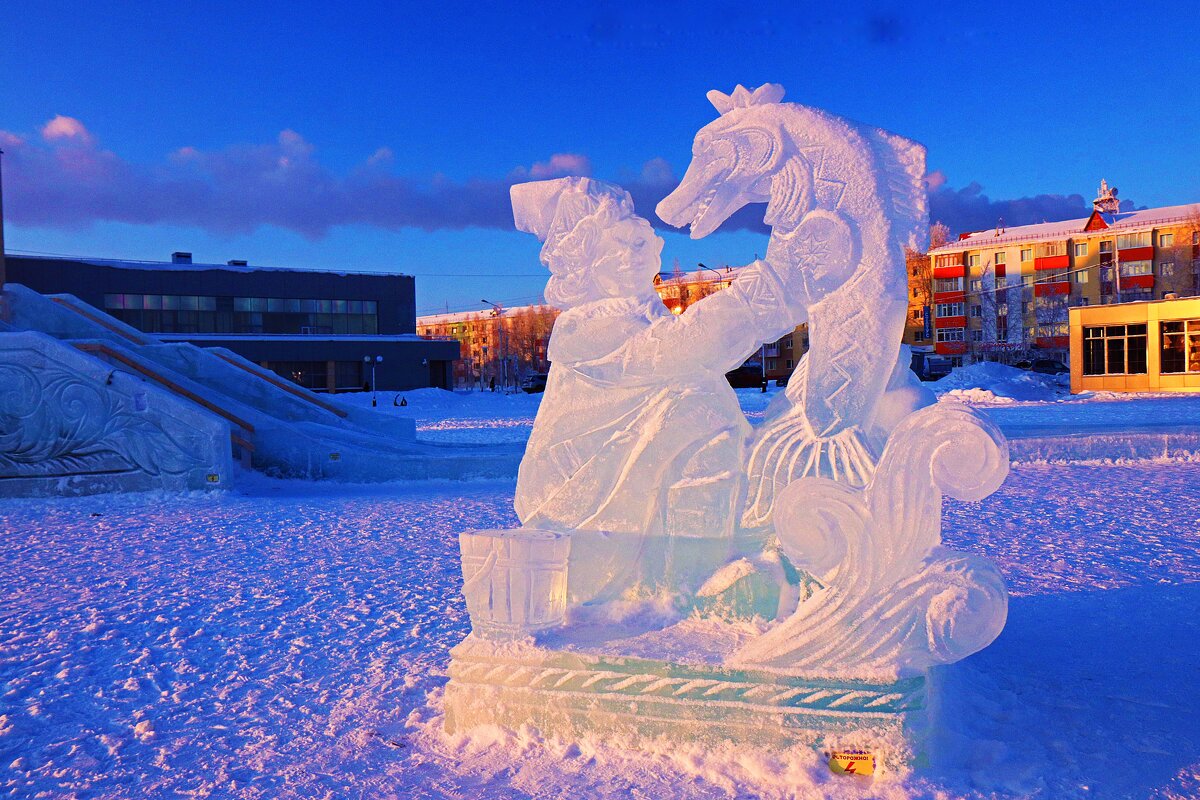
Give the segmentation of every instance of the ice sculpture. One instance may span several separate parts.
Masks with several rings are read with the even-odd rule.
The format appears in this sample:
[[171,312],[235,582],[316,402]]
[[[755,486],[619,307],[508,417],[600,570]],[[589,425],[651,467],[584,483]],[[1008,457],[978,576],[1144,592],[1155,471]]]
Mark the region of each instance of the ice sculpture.
[[[910,374],[899,344],[906,303],[902,245],[925,236],[924,149],[906,139],[782,101],[782,88],[771,85],[709,96],[722,116],[697,134],[693,161],[679,188],[659,205],[660,216],[703,237],[745,203],[766,201],[772,235],[766,258],[743,269],[732,285],[676,316],[667,312],[652,290],[663,244],[620,188],[583,177],[516,185],[512,192],[516,227],[543,240],[542,260],[551,272],[545,296],[564,309],[552,332],[547,390],[521,467],[515,505],[523,527],[505,531],[466,531],[461,536],[464,588],[474,632],[452,651],[445,720],[450,731],[481,724],[534,725],[559,736],[644,737],[873,748],[885,770],[912,760],[927,720],[926,669],[962,658],[988,645],[1003,627],[1008,602],[1002,579],[990,562],[940,546],[941,494],[975,501],[993,492],[1008,474],[1008,450],[1000,432],[963,406],[936,405]],[[787,393],[757,432],[748,425],[722,375],[760,346],[805,321],[810,324],[813,348]]]
[[891,424],[908,411],[933,402],[929,392],[922,390],[906,364],[897,361],[908,306],[903,247],[927,238],[927,210],[924,186],[924,147],[880,129],[857,125],[816,109],[782,102],[783,87],[768,83],[751,93],[740,86],[730,95],[710,91],[709,98],[721,115],[696,135],[693,160],[678,188],[658,205],[659,217],[675,225],[691,224],[691,237],[702,238],[747,203],[768,202],[765,221],[771,228],[766,261],[799,269],[810,281],[836,287],[808,311],[810,349],[780,400],[769,410],[748,454],[749,494],[744,522],[751,526],[768,524],[775,492],[797,477],[814,474],[861,485],[869,479]]

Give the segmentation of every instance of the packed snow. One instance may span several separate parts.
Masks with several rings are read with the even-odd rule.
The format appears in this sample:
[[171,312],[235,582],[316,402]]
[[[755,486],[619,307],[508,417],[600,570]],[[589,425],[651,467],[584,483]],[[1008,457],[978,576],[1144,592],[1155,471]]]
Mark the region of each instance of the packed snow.
[[[978,503],[947,502],[943,534],[949,547],[986,555],[1000,566],[1012,595],[1007,627],[990,649],[937,672],[944,699],[931,764],[900,780],[879,778],[871,785],[831,774],[815,755],[665,747],[630,753],[608,743],[547,741],[534,730],[487,729],[452,738],[441,733],[441,700],[449,651],[470,627],[460,591],[457,533],[463,529],[514,526],[512,482],[356,485],[277,481],[246,473],[237,490],[212,494],[129,494],[53,500],[7,500],[0,513],[0,788],[14,797],[82,796],[543,798],[548,797],[1154,797],[1187,798],[1200,792],[1200,463],[1147,462],[1124,465],[1017,466],[998,493]],[[458,420],[482,438],[510,436],[514,421],[536,413],[537,395],[454,394],[425,389],[396,410],[436,433],[438,419]],[[762,409],[772,393],[739,390],[744,409]],[[1129,407],[1132,400],[1047,405]]]
[[955,369],[949,374],[931,384],[933,391],[943,397],[978,404],[1004,404],[1016,401],[1050,401],[1062,399],[1069,395],[1070,387],[1069,375],[1045,375],[993,362],[982,362]]
[[0,508],[0,686],[0,785],[12,796],[428,797],[433,798],[861,796],[897,797],[1191,797],[1200,787],[1200,612],[1200,464],[1147,464],[1121,467],[1017,467],[999,493],[977,504],[948,503],[944,537],[955,548],[988,555],[1001,566],[1013,595],[1008,626],[992,648],[942,671],[946,721],[931,765],[903,782],[864,786],[832,775],[813,756],[789,763],[779,755],[669,748],[637,754],[599,743],[545,742],[533,731],[488,730],[450,739],[440,733],[440,696],[449,650],[468,630],[458,568],[457,533],[464,528],[514,526],[511,483],[354,486],[275,481],[248,475],[239,491],[207,495],[130,494],[56,500],[8,500]]

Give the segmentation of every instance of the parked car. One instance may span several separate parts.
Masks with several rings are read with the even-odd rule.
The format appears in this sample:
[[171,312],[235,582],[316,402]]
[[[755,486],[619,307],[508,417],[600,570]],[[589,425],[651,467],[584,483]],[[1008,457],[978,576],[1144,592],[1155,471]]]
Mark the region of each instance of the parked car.
[[932,381],[937,380],[949,374],[953,368],[949,357],[935,355],[928,352],[913,350],[912,354],[911,368],[922,381]]
[[1069,367],[1062,362],[1056,359],[1034,359],[1029,369],[1033,372],[1041,374],[1054,375],[1069,373]]
[[761,367],[757,366],[748,366],[744,365],[732,371],[726,373],[726,379],[733,388],[759,388],[764,384],[764,379]]
[[548,374],[544,373],[534,373],[527,376],[522,380],[521,385],[522,390],[527,393],[540,393],[545,392]]
[[1013,363],[1012,366],[1017,369],[1030,370],[1032,367],[1033,362],[1029,360],[1020,360]]

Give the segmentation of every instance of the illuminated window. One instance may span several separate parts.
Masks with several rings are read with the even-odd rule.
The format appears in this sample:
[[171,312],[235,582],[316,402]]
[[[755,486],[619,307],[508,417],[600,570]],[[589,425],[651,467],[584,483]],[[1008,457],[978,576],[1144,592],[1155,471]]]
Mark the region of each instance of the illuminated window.
[[1123,262],[1120,265],[1120,275],[1123,277],[1131,277],[1152,274],[1152,262],[1147,260]]
[[1088,242],[1079,242],[1074,244],[1074,257],[1086,257],[1088,254]]
[[1148,230],[1142,232],[1125,234],[1117,236],[1117,246],[1118,250],[1150,246],[1151,242],[1151,234]]
[[965,340],[965,328],[939,328],[936,332],[936,341],[941,342],[961,342]]
[[1160,361],[1162,373],[1200,373],[1200,320],[1182,320],[1161,322],[1161,348]]

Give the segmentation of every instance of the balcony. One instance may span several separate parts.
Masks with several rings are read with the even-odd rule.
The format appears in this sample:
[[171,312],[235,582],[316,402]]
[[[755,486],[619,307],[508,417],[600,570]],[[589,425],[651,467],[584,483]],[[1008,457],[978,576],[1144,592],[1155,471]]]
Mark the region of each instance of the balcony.
[[1131,261],[1152,260],[1154,257],[1154,248],[1151,246],[1123,249],[1119,250],[1119,261]]
[[962,278],[965,274],[965,266],[960,264],[958,265],[935,267],[933,270],[933,277],[936,279],[949,278]]
[[1035,284],[1034,289],[1035,296],[1040,297],[1063,295],[1069,295],[1071,285],[1069,281],[1055,281]]
[[1055,270],[1064,270],[1069,268],[1069,256],[1063,255],[1036,258],[1034,266],[1036,271]]

